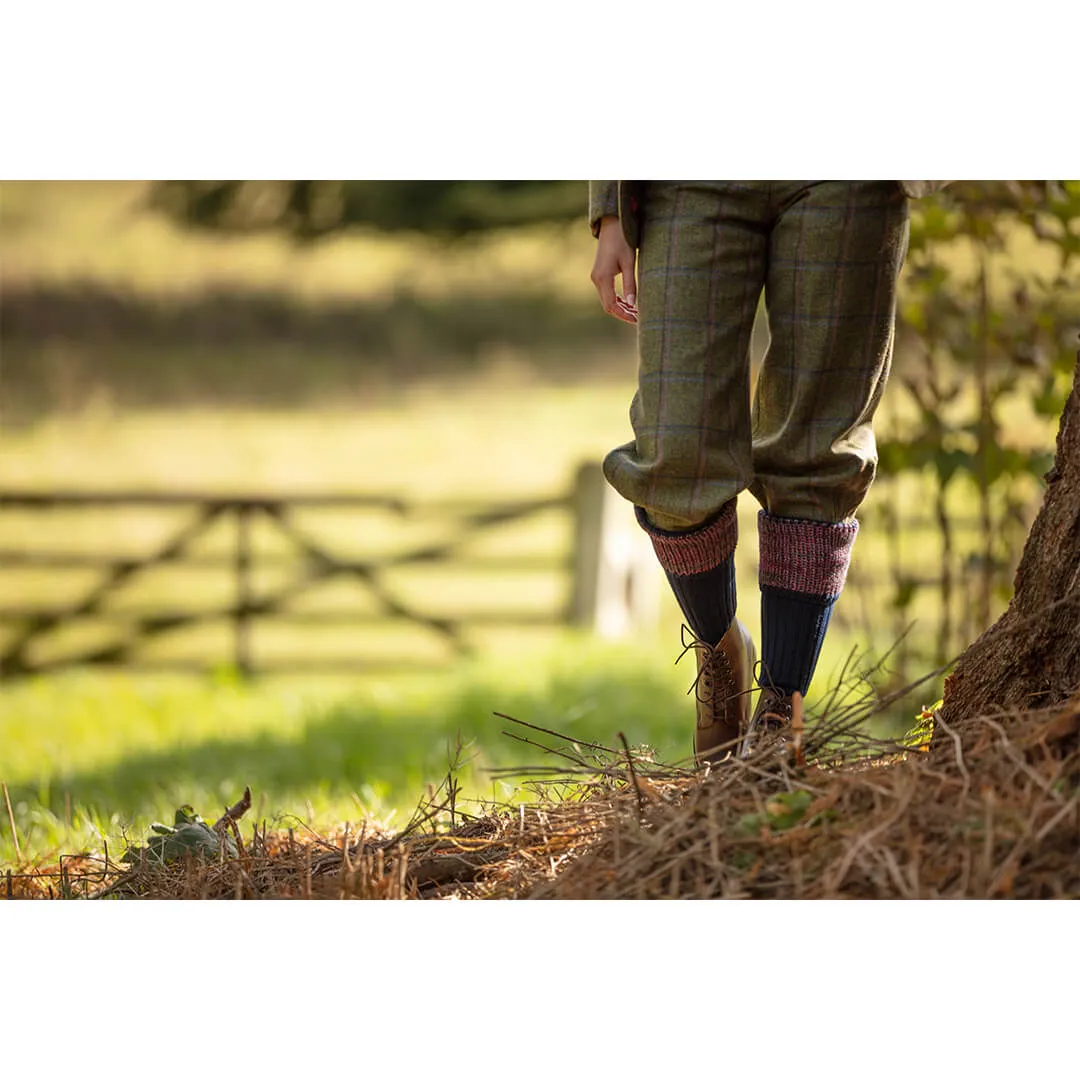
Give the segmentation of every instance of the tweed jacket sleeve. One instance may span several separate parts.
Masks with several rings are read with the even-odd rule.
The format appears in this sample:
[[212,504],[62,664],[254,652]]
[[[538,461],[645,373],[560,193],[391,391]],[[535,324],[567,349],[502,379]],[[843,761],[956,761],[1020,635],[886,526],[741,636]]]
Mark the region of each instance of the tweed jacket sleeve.
[[640,235],[640,212],[643,181],[589,181],[589,220],[593,235],[598,237],[601,219],[606,216],[618,216],[625,240],[634,251],[639,247]]
[[589,197],[589,224],[594,237],[599,236],[600,222],[604,216],[618,216],[619,210],[619,181],[588,181]]

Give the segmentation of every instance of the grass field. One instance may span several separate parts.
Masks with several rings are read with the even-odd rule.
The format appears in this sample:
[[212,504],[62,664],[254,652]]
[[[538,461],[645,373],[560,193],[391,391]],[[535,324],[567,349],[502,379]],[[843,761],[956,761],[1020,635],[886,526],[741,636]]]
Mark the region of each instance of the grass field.
[[[433,669],[431,641],[409,627],[283,632],[256,626],[256,650],[394,656],[416,661],[411,674],[241,681],[227,671],[228,628],[215,625],[160,642],[156,656],[219,656],[218,674],[191,678],[76,672],[0,685],[0,779],[7,784],[24,857],[40,861],[54,851],[119,845],[124,830],[137,832],[189,801],[209,819],[251,783],[259,819],[318,823],[404,816],[447,769],[448,748],[460,735],[476,757],[464,776],[467,794],[513,798],[513,786],[493,785],[483,767],[533,763],[535,751],[502,735],[496,712],[610,746],[618,731],[669,759],[684,758],[690,749],[692,657],[675,669],[680,616],[667,593],[658,626],[634,642],[607,646],[561,630],[494,629],[478,637],[479,656]],[[85,397],[78,385],[57,410],[0,431],[0,486],[28,488],[384,493],[416,501],[557,496],[567,491],[576,467],[630,436],[626,412],[633,386],[632,339],[599,379],[556,380],[497,351],[473,374],[414,382],[357,378],[347,391],[304,410],[225,408],[211,398],[194,407],[127,410],[109,392]],[[538,282],[571,299],[588,299],[588,233],[500,237],[449,255],[416,238],[393,242],[368,235],[351,236],[307,252],[266,238],[227,242],[183,235],[142,212],[138,186],[93,185],[83,191],[5,184],[0,192],[4,283],[92,281],[110,289],[160,293],[233,287],[270,290],[314,301],[342,295],[375,302],[402,288],[433,296],[526,292]],[[926,512],[926,492],[916,480],[872,491],[849,590],[839,604],[810,698],[819,697],[853,647],[879,653],[892,644],[903,620],[890,606],[893,549],[874,516],[888,499],[903,517]],[[32,515],[7,509],[0,517],[0,545],[115,553],[146,550],[171,524],[153,512]],[[452,570],[401,573],[394,584],[410,597],[451,608],[464,596],[555,611],[565,601],[569,579],[555,570],[473,582]],[[228,578],[176,570],[131,583],[122,600],[148,606],[214,602],[228,596]],[[311,524],[337,548],[357,554],[386,551],[423,533],[379,514],[355,520],[327,515]],[[70,602],[91,586],[93,574],[4,569],[4,602]],[[485,551],[565,557],[572,542],[567,520],[548,515],[527,529],[493,534]],[[758,635],[754,503],[740,503],[739,614]],[[932,569],[940,554],[933,530],[925,525],[898,538],[905,564],[915,573]],[[921,704],[940,696],[940,682],[917,693],[882,720],[882,733],[899,734]],[[902,616],[918,619],[914,640],[932,633],[939,605],[925,590]],[[334,585],[318,596],[321,607],[356,608],[357,592]],[[16,859],[5,808],[0,808],[0,864]],[[225,369],[236,357],[210,345],[200,362]],[[205,553],[229,551],[229,536],[208,534]],[[102,629],[68,631],[66,647],[93,639]],[[971,516],[971,493],[957,489],[956,513]],[[273,362],[304,365],[305,353],[288,352]],[[1032,442],[1052,441],[1017,416]],[[48,378],[51,394],[66,370],[61,362]]]
[[[411,679],[290,681],[278,679],[245,685],[225,677],[205,680],[76,672],[2,689],[3,778],[8,785],[23,852],[36,858],[56,850],[100,849],[104,837],[114,852],[124,831],[144,831],[153,819],[170,821],[175,806],[191,802],[208,817],[252,785],[258,818],[285,827],[298,821],[328,827],[343,821],[379,820],[401,825],[424,793],[445,775],[459,739],[464,746],[462,780],[466,795],[506,801],[516,796],[513,783],[491,780],[484,768],[535,763],[538,755],[500,733],[516,727],[494,716],[496,711],[579,738],[611,744],[620,729],[632,743],[650,742],[670,760],[688,753],[685,705],[678,682],[639,650],[603,648],[591,642],[564,641],[511,666],[488,661],[441,674],[419,672]],[[14,861],[14,849],[5,816],[0,864]]]

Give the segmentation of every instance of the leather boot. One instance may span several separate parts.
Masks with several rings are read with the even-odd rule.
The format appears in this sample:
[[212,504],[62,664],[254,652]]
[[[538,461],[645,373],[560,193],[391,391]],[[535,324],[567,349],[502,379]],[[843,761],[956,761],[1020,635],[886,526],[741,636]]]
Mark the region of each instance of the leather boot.
[[689,645],[697,650],[698,675],[694,686],[697,703],[697,723],[695,735],[695,756],[699,765],[715,764],[736,753],[739,737],[748,726],[756,651],[750,633],[736,618],[719,642],[712,646],[697,640]]
[[746,731],[739,754],[744,760],[768,745],[784,754],[789,751],[792,743],[792,721],[793,713],[791,696],[775,688],[763,687],[758,702]]

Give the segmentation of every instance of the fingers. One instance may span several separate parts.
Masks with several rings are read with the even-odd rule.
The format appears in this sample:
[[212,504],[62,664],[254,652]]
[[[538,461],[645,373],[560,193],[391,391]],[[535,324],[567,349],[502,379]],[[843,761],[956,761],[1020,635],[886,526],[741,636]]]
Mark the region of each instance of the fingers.
[[[615,285],[616,268],[606,269],[600,266],[594,268],[592,279],[605,312],[627,323],[637,324],[636,298],[633,293],[634,281],[631,261],[631,269],[628,276],[626,269],[620,270],[624,286],[624,292],[628,293],[626,300],[616,294]],[[625,284],[629,279],[629,290]]]
[[632,251],[627,251],[627,257],[620,260],[620,272],[625,300],[616,295],[616,316],[624,321],[634,324],[638,322],[638,314],[636,303],[635,258]]
[[633,324],[638,323],[638,313],[636,307],[629,304],[620,297],[616,296],[615,305],[615,309],[610,313],[623,321]]
[[627,249],[626,255],[621,262],[621,277],[626,303],[636,311],[636,300],[635,257],[632,250]]
[[630,305],[621,297],[616,294],[614,287],[614,276],[596,281],[595,282],[603,308],[609,314],[627,323],[636,324],[637,320],[637,311],[635,306]]
[[615,273],[599,269],[594,271],[592,279],[598,292],[601,304],[605,311],[610,314],[615,314],[616,302],[619,299],[616,294],[614,285]]
[[[637,323],[635,269],[635,254],[623,237],[617,218],[605,218],[601,225],[596,254],[591,278],[598,292],[602,306],[607,313],[631,325]],[[620,298],[615,291],[615,276],[621,277],[625,299]]]

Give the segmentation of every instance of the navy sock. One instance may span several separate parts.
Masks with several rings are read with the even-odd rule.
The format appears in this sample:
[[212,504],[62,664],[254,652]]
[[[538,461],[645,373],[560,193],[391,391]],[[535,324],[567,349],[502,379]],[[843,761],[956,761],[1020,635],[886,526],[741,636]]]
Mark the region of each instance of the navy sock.
[[638,521],[649,535],[658,558],[688,624],[698,639],[714,645],[724,636],[734,619],[736,608],[736,592],[734,558],[738,528],[735,499],[731,499],[707,524],[681,532],[664,531],[651,524],[643,507],[636,508]]
[[789,695],[796,691],[805,696],[814,673],[836,599],[765,586],[761,588],[762,648],[762,668],[758,683],[778,689]]
[[758,517],[762,627],[762,669],[758,682],[789,694],[798,691],[805,696],[811,682],[836,599],[843,589],[858,525],[854,519],[833,523],[784,518],[761,511]]
[[713,646],[723,637],[734,619],[736,608],[736,586],[733,556],[726,559],[716,567],[703,573],[681,575],[665,570],[668,581],[690,628],[699,639]]

